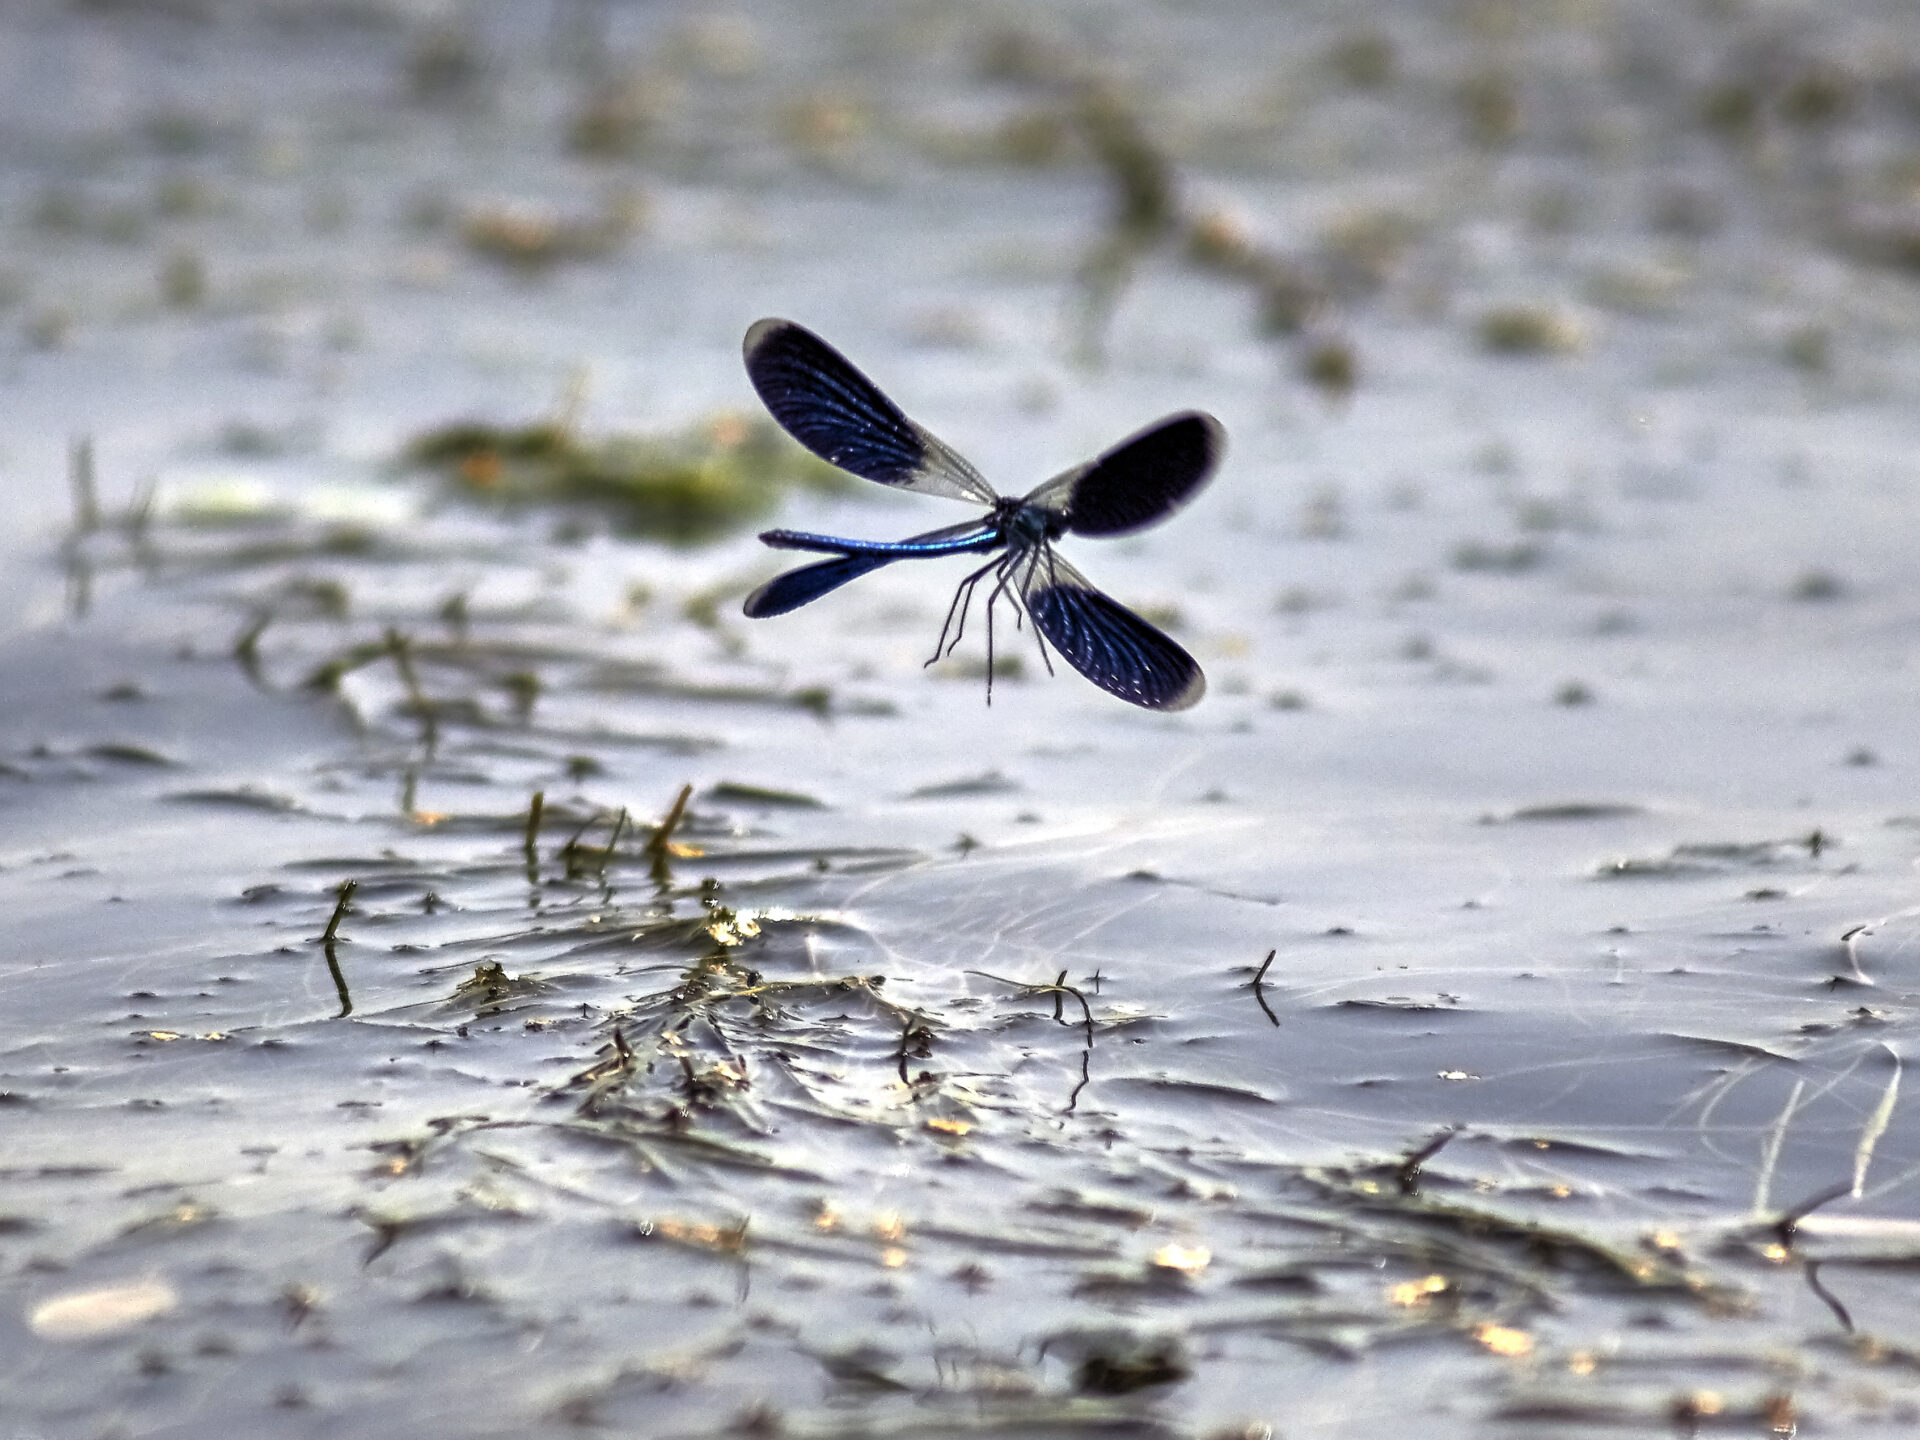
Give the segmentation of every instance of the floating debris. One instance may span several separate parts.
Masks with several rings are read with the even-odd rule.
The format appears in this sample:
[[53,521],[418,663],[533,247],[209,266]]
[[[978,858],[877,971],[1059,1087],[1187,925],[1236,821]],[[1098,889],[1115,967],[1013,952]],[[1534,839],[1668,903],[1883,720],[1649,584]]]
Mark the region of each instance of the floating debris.
[[1624,818],[1644,814],[1644,808],[1630,803],[1573,801],[1522,807],[1505,816],[1486,815],[1481,823],[1493,824],[1509,822],[1528,823],[1550,823],[1581,822]]
[[1326,65],[1342,82],[1356,89],[1370,90],[1384,87],[1392,82],[1398,69],[1396,50],[1390,38],[1378,30],[1363,28],[1348,33],[1336,41],[1326,54]]
[[708,790],[706,798],[721,805],[729,803],[762,808],[815,809],[824,808],[824,803],[816,797],[802,792],[729,781],[721,781]]
[[175,251],[164,261],[159,273],[159,290],[164,303],[175,309],[187,309],[203,303],[207,295],[208,285],[205,262],[195,251]]
[[175,1290],[162,1279],[149,1279],[130,1284],[65,1294],[42,1302],[32,1310],[27,1320],[34,1334],[48,1340],[88,1340],[128,1329],[172,1311],[179,1303]]
[[852,487],[836,469],[806,454],[768,421],[723,412],[677,433],[656,436],[616,435],[588,441],[563,424],[542,421],[516,427],[468,421],[445,425],[418,436],[403,450],[403,464],[440,473],[456,496],[514,507],[582,507],[606,512],[622,532],[689,545],[711,540],[750,524],[772,510],[789,490],[800,489],[829,493]]
[[569,127],[567,139],[570,150],[595,159],[632,159],[645,152],[672,94],[671,84],[648,75],[628,75],[596,85]]
[[641,229],[646,219],[646,201],[639,191],[624,186],[612,194],[599,214],[567,217],[540,205],[503,204],[480,206],[467,215],[461,233],[468,247],[477,254],[524,271],[538,271],[563,261],[596,259],[611,254]]
[[1124,1331],[1087,1337],[1070,1337],[1068,1345],[1084,1350],[1074,1371],[1074,1388],[1083,1395],[1125,1395],[1143,1389],[1179,1383],[1190,1376],[1193,1366],[1183,1344],[1176,1338],[1161,1336],[1138,1336]]
[[1477,333],[1482,347],[1493,353],[1508,355],[1574,355],[1585,349],[1590,337],[1589,327],[1571,311],[1545,304],[1507,304],[1488,309],[1478,320]]

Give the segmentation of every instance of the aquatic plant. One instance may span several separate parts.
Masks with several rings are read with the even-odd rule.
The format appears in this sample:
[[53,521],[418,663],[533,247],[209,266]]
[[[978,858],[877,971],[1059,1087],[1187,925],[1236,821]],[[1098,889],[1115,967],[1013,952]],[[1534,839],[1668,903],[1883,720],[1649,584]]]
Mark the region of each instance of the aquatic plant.
[[440,474],[454,497],[509,507],[585,508],[605,513],[621,532],[686,545],[711,541],[749,524],[771,511],[794,488],[820,492],[852,487],[839,472],[790,443],[771,422],[723,412],[677,432],[652,435],[616,434],[588,440],[563,423],[540,421],[517,426],[478,421],[455,422],[430,429],[409,442],[402,454],[403,465]]

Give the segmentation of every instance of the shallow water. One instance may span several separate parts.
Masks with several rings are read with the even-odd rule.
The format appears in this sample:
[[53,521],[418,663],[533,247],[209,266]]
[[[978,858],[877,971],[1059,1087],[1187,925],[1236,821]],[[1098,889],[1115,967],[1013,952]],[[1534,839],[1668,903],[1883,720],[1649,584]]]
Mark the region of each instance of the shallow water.
[[[686,12],[589,6],[475,9],[464,33],[405,7],[207,4],[23,6],[6,16],[7,537],[0,877],[13,937],[0,964],[0,1418],[24,1435],[633,1433],[1355,1435],[1687,1431],[1857,1433],[1920,1415],[1910,1267],[1920,1248],[1920,1145],[1902,1077],[1916,993],[1912,519],[1917,292],[1885,252],[1917,123],[1893,8],[1670,14],[1666,6],[1380,12],[1389,78],[1339,7]],[[599,516],[464,508],[391,463],[409,437],[459,416],[663,432],[750,402],[738,335],[765,312],[816,325],[1006,490],[1020,490],[1174,408],[1217,412],[1233,447],[1213,488],[1164,528],[1071,558],[1194,649],[1212,691],[1174,718],[1129,710],[1007,638],[989,709],[981,645],[923,670],[959,564],[896,566],[788,618],[749,623],[737,599],[778,565],[748,534],[690,550],[617,537]],[[1003,123],[1059,110],[1058,39],[1075,61],[1134,79],[1188,209],[1223,209],[1274,252],[1355,263],[1357,215],[1402,214],[1413,236],[1374,288],[1347,281],[1302,337],[1263,335],[1249,287],[1162,244],[1142,255],[1091,370],[1072,363],[1075,279],[1112,201],[1075,144],[1038,168],[1009,162]],[[590,218],[631,189],[652,218],[614,251],[504,270],[461,225],[509,203]],[[562,139],[595,79],[639,57],[658,111],[626,157],[569,156]],[[891,536],[959,517],[938,500],[796,496],[783,524]],[[1495,306],[1526,305],[1546,353],[1500,354],[1482,340]],[[1350,397],[1300,379],[1312,345],[1338,339],[1359,357]],[[69,508],[67,445],[86,434],[98,455],[99,523]],[[1750,129],[1701,122],[1736,80],[1758,98]]]

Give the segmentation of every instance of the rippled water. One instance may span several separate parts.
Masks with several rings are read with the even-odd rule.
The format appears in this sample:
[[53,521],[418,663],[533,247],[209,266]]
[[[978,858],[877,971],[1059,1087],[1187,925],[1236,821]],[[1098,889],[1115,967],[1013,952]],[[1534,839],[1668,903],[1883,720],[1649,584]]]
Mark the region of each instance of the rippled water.
[[[400,6],[29,5],[6,17],[7,553],[0,886],[12,924],[0,971],[0,1419],[22,1435],[349,1434],[1286,1434],[1846,1433],[1913,1420],[1920,1143],[1902,1078],[1915,990],[1912,421],[1920,306],[1898,251],[1917,59],[1885,10],[1669,13],[1661,6],[1382,12],[1370,31],[1336,7],[676,12],[581,5],[469,11],[469,28]],[[1070,558],[1187,643],[1211,676],[1204,705],[1173,718],[1133,711],[1019,649],[985,705],[982,648],[923,670],[960,562],[896,566],[779,621],[747,622],[737,600],[777,566],[749,535],[680,550],[625,536],[595,513],[465,507],[392,464],[407,438],[456,417],[666,432],[749,403],[738,335],[768,312],[814,324],[1007,491],[1021,490],[1169,410],[1218,413],[1233,449],[1208,494],[1164,528]],[[1180,216],[1142,240],[1093,369],[1075,365],[1076,299],[1114,201],[1063,99],[1062,62],[1134,80],[1141,125],[1175,168]],[[1223,268],[1177,236],[1198,215],[1304,266],[1328,301],[1299,334],[1265,334],[1246,254]],[[857,494],[792,498],[782,523],[890,537],[962,518],[943,501]],[[609,247],[500,267],[498,217],[599,225],[638,196],[650,220]],[[568,125],[632,61],[650,117],[625,155],[568,153]],[[69,509],[67,446],[93,437],[99,516]]]

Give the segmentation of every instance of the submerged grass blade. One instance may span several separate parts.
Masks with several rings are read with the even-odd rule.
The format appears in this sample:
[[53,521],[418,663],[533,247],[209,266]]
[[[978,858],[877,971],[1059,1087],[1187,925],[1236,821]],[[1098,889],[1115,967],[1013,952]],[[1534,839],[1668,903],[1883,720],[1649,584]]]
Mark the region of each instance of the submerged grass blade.
[[1862,1196],[1867,1172],[1878,1142],[1885,1134],[1891,1122],[1897,1101],[1903,1068],[1900,1056],[1889,1046],[1884,1046],[1893,1063],[1893,1069],[1880,1101],[1864,1127],[1856,1149],[1851,1195],[1856,1199]]
[[1768,1133],[1763,1148],[1750,1215],[1756,1221],[1766,1217],[1770,1208],[1770,1190],[1787,1130],[1805,1089],[1805,1079],[1796,1079],[1787,1101]]

